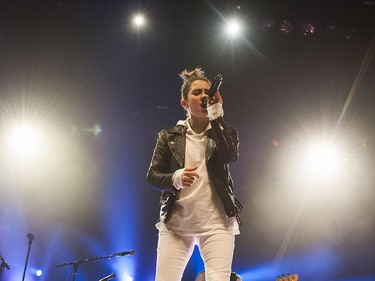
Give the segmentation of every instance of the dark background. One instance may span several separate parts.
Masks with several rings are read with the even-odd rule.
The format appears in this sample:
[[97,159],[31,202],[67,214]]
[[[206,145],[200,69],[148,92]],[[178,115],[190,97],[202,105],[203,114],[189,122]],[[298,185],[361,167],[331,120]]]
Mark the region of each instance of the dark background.
[[[225,79],[221,87],[226,121],[238,129],[240,136],[240,159],[231,166],[237,196],[245,207],[242,216],[244,223],[237,239],[233,267],[246,280],[275,280],[278,274],[297,272],[301,280],[329,280],[362,281],[375,280],[374,228],[374,95],[375,1],[288,1],[284,0],[248,1],[108,1],[0,0],[0,132],[1,136],[0,213],[0,253],[12,268],[3,272],[3,281],[21,280],[28,246],[27,233],[36,235],[31,248],[26,280],[71,280],[72,267],[55,265],[93,258],[79,266],[76,280],[97,280],[114,271],[120,281],[128,275],[137,280],[154,280],[157,234],[154,225],[158,216],[159,193],[147,187],[145,177],[158,131],[174,124],[186,114],[179,105],[180,71],[202,66],[210,79],[220,72]],[[290,166],[302,153],[300,145],[314,138],[331,140],[340,147],[344,164],[336,181],[315,183],[303,175],[303,163]],[[44,147],[45,154],[27,163],[7,159],[4,141],[9,126],[21,120],[37,122],[52,142]],[[223,23],[231,17],[239,17],[244,25],[241,37],[230,39],[223,32]],[[203,266],[196,251],[186,270],[183,281],[193,280]],[[137,29],[131,26],[131,17],[138,12],[144,12],[148,21],[144,29]],[[136,255],[104,259],[100,258],[125,250],[135,250]],[[280,22],[287,20],[294,25],[290,33],[280,32]],[[304,34],[302,28],[307,22],[315,26],[314,34]],[[43,269],[41,278],[33,275],[36,269]]]

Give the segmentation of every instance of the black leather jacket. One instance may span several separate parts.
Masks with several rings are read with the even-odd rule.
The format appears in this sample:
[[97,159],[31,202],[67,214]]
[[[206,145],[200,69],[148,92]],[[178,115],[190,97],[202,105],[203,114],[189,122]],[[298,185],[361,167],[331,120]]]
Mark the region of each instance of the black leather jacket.
[[[212,126],[207,135],[208,139],[206,150],[206,159],[207,169],[210,180],[217,192],[223,204],[228,217],[236,217],[237,221],[241,224],[239,213],[242,207],[239,201],[234,197],[233,190],[233,182],[229,171],[228,164],[237,160],[239,153],[239,145],[238,132],[232,127],[226,125],[223,118],[221,117],[210,122]],[[186,138],[185,136],[187,127],[181,125],[177,125],[169,129],[162,130],[158,135],[156,146],[154,150],[150,166],[147,175],[147,181],[151,187],[163,192],[161,196],[160,205],[160,215],[159,220],[166,223],[171,216],[172,210],[178,191],[172,184],[172,177],[175,171],[184,167],[185,146]]]

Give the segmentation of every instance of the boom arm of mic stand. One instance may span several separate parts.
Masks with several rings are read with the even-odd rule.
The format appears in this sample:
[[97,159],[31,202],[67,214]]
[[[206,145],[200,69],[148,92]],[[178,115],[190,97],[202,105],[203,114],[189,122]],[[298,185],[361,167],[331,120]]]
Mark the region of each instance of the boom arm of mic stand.
[[[68,266],[73,265],[74,269],[73,274],[73,281],[75,280],[75,279],[79,264],[84,263],[90,261],[104,259],[109,259],[116,256],[133,255],[135,254],[135,251],[133,250],[129,251],[126,251],[118,253],[113,254],[108,256],[101,257],[97,257],[89,258],[83,260],[79,260],[71,262],[66,262],[59,264],[54,265],[57,267]],[[112,276],[114,275],[109,275]],[[107,280],[109,280],[108,278]]]
[[107,256],[99,257],[88,258],[83,260],[79,260],[70,262],[65,262],[60,264],[56,264],[55,267],[59,267],[66,266],[83,263],[90,261],[97,260],[106,259],[110,259],[117,256],[134,255],[136,251],[132,250],[131,251],[127,251],[115,253]]
[[132,250],[130,251],[126,251],[112,254],[107,256],[99,257],[88,258],[83,260],[79,260],[70,262],[65,262],[60,264],[56,264],[55,267],[59,267],[66,266],[83,263],[90,261],[97,260],[105,259],[109,259],[117,256],[134,255],[136,251]]

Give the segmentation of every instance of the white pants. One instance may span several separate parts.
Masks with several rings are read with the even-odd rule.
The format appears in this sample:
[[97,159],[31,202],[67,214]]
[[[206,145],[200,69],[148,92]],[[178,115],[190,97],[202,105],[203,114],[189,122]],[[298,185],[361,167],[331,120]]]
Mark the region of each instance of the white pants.
[[170,231],[160,229],[157,252],[157,257],[156,276],[155,281],[176,281],[181,280],[186,266],[193,252],[195,244],[197,245],[204,263],[206,275],[206,281],[228,281],[230,277],[235,241],[235,235],[228,233],[222,233],[204,236],[176,236]]

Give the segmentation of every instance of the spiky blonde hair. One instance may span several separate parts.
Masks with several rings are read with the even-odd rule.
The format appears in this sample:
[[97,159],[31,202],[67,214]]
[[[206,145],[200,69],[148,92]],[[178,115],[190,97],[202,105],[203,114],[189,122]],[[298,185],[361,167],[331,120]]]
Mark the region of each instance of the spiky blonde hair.
[[182,79],[183,83],[181,87],[181,99],[183,100],[187,100],[188,95],[192,82],[196,81],[197,80],[203,80],[211,84],[211,83],[207,77],[203,69],[197,66],[194,70],[190,71],[186,69],[182,71],[179,75]]

